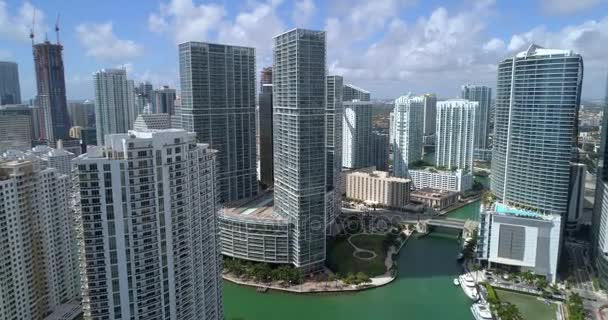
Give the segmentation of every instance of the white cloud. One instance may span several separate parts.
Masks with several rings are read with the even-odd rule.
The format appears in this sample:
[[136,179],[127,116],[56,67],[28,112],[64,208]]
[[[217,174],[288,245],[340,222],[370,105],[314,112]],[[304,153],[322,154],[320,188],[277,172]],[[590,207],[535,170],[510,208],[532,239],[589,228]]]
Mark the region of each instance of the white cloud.
[[487,42],[483,45],[483,50],[486,51],[500,51],[504,50],[505,46],[505,42],[501,39],[495,38],[493,38]]
[[218,41],[222,43],[233,44],[253,47],[256,48],[256,54],[259,62],[258,67],[262,66],[259,64],[267,65],[272,63],[272,40],[274,36],[284,31],[286,27],[277,15],[276,10],[280,3],[276,1],[267,1],[269,2],[254,3],[249,10],[238,14],[233,21],[227,21],[222,23],[218,31]]
[[226,14],[223,6],[215,4],[205,4],[195,5],[192,0],[173,0],[166,4],[161,4],[158,12],[150,14],[148,18],[148,29],[156,33],[169,32],[176,43],[181,43],[189,41],[195,41],[208,40],[209,33],[218,26]]
[[[43,11],[35,7],[30,2],[24,2],[15,12],[11,12],[6,2],[4,1],[0,1],[0,38],[25,42],[29,41],[29,34],[32,27],[32,22],[35,21],[34,31],[38,38],[48,30],[45,21],[45,15]],[[35,20],[33,19],[34,15],[35,11]]]
[[8,50],[0,49],[0,59],[7,59],[11,57],[12,55]]
[[544,11],[550,14],[570,14],[586,10],[600,4],[603,0],[541,0],[542,7]]
[[316,10],[316,6],[314,0],[297,0],[294,6],[295,8],[292,19],[298,27],[306,24],[310,19]]
[[111,22],[101,23],[102,24],[89,23],[78,25],[76,28],[77,38],[86,50],[86,55],[94,57],[103,60],[120,60],[135,57],[141,55],[143,51],[143,47],[132,40],[125,40],[117,38],[113,31],[113,27]]

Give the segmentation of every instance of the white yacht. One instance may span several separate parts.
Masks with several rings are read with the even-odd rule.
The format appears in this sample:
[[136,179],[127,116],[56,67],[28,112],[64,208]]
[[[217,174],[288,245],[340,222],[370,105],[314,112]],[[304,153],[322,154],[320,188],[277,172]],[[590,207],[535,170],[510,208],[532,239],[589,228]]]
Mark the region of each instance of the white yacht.
[[471,306],[471,311],[473,315],[476,320],[492,320],[494,319],[492,315],[488,305],[480,303],[476,303]]
[[477,290],[475,282],[471,274],[467,273],[459,276],[459,281],[462,288],[466,295],[471,299],[475,301],[477,301],[479,298],[478,290]]

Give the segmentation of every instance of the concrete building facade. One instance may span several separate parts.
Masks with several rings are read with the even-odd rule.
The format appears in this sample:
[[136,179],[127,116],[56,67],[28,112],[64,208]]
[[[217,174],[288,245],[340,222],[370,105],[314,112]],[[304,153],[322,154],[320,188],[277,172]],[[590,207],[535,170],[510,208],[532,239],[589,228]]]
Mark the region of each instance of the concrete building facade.
[[0,105],[13,104],[21,104],[21,96],[19,78],[18,67],[17,63],[13,62],[5,61],[0,61]]
[[474,144],[475,138],[475,118],[479,103],[461,99],[454,99],[450,100],[442,101],[437,104],[436,131],[435,137],[436,143],[435,153],[436,167],[444,167],[449,170],[454,169],[463,169],[465,172],[472,171],[473,167]]
[[388,172],[382,171],[364,172],[360,171],[357,171],[346,174],[346,197],[352,199],[363,201],[370,204],[377,204],[384,207],[399,209],[405,209],[410,200],[410,194],[411,180],[404,178],[390,177]]
[[461,87],[461,98],[466,100],[478,102],[478,108],[475,115],[474,126],[475,127],[474,132],[475,139],[474,140],[474,148],[485,149],[489,147],[488,142],[488,138],[490,134],[490,112],[492,96],[492,89],[486,86],[472,85],[468,84]]
[[83,233],[81,245],[83,249],[83,311],[85,320],[118,319],[223,319],[220,246],[218,237],[216,216],[218,209],[215,164],[215,152],[206,145],[197,143],[195,134],[176,129],[143,132],[137,131],[106,136],[104,146],[89,148],[88,153],[75,159]]
[[414,96],[408,93],[408,95],[400,97],[395,100],[394,115],[395,120],[393,136],[395,140],[393,144],[394,162],[393,172],[396,177],[408,177],[408,171],[410,163],[422,159],[424,112],[424,98],[420,96]]
[[97,137],[96,137],[98,145],[103,145],[105,136],[109,134],[124,133],[133,128],[133,122],[135,121],[134,106],[134,93],[132,83],[127,78],[126,70],[122,69],[103,69],[93,74],[95,93],[95,113]]

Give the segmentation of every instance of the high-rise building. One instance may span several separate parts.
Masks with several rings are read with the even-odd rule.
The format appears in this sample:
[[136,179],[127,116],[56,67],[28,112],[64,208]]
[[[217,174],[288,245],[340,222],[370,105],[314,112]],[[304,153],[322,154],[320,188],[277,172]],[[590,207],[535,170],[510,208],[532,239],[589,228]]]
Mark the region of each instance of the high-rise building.
[[377,171],[388,171],[389,155],[389,135],[378,131],[372,131],[370,138],[370,153],[369,166],[375,166]]
[[172,125],[171,126],[172,128],[181,129],[182,127],[182,119],[181,102],[181,98],[177,97],[175,101],[175,111],[174,115],[171,116],[171,121]]
[[21,98],[19,78],[18,69],[18,65],[14,62],[0,61],[0,105],[13,104],[21,104]]
[[395,100],[394,115],[394,141],[393,145],[394,161],[394,175],[398,177],[408,177],[408,168],[411,163],[422,159],[423,137],[424,103],[424,97],[409,95],[400,97]]
[[4,221],[0,238],[3,245],[0,249],[0,281],[2,290],[0,301],[0,319],[30,319],[41,320],[64,303],[79,298],[80,288],[78,266],[78,255],[75,249],[76,237],[74,216],[69,206],[69,176],[61,174],[56,168],[44,168],[37,160],[9,160],[0,158],[0,217]]
[[434,145],[434,137],[436,129],[437,102],[437,98],[435,94],[425,94],[423,97],[424,101],[423,116],[423,141],[425,145]]
[[260,168],[260,180],[263,185],[267,187],[273,185],[274,181],[273,154],[273,120],[272,67],[267,67],[262,70],[260,79],[259,107],[258,112],[259,134],[259,146]]
[[579,107],[583,72],[583,61],[581,56],[569,50],[547,49],[532,44],[529,49],[499,63],[495,113],[495,131],[492,161],[491,190],[498,200],[482,214],[480,229],[480,258],[486,259],[491,263],[503,264],[525,268],[555,281],[557,273],[557,266],[560,253],[562,226],[567,214],[571,190],[571,161],[576,160],[577,132],[577,116]]
[[130,131],[126,134],[112,134],[105,137],[105,146],[93,147],[74,161],[77,169],[83,232],[83,302],[84,320],[114,319],[223,319],[221,284],[221,264],[215,214],[218,209],[216,189],[215,152],[206,145],[196,143],[196,134],[177,129],[144,131]]
[[95,127],[95,104],[88,100],[83,101],[68,101],[68,112],[71,122],[71,127],[78,126],[85,128],[91,127]]
[[220,201],[226,202],[250,197],[258,193],[256,162],[255,97],[255,52],[253,48],[198,42],[188,42],[179,45],[180,65],[180,76],[182,95],[182,125],[187,131],[196,133],[199,141],[210,144],[212,148],[218,150],[217,160],[218,164],[218,182]]
[[436,127],[435,141],[436,139],[435,158],[437,167],[444,167],[449,170],[456,169],[462,169],[466,172],[472,171],[473,167],[473,163],[475,124],[475,118],[479,103],[462,99],[454,99],[450,100],[442,101],[437,104]]
[[372,104],[368,101],[356,101],[344,101],[343,104],[344,111],[342,127],[343,127],[342,139],[342,166],[348,168],[360,168],[369,166],[370,146],[370,140],[372,125]]
[[63,47],[61,44],[53,44],[46,41],[34,45],[33,50],[37,84],[37,102],[44,112],[44,118],[43,139],[53,142],[59,139],[69,139],[70,120],[67,108],[64,68],[62,53]]
[[140,112],[143,112],[144,108],[148,107],[152,109],[148,111],[150,111],[154,108],[153,104],[155,103],[154,98],[154,92],[153,85],[149,82],[145,81],[138,84],[138,86],[134,88],[136,96],[137,102]]
[[95,91],[95,108],[96,120],[97,140],[98,144],[102,145],[106,135],[116,133],[125,133],[132,128],[134,120],[133,107],[132,102],[134,104],[132,82],[128,81],[125,69],[103,69],[93,74]]
[[161,88],[153,91],[154,103],[154,108],[153,113],[165,113],[171,115],[175,115],[175,108],[176,90],[168,87],[169,86],[164,86]]
[[349,101],[357,100],[362,101],[370,101],[371,96],[370,92],[364,89],[363,89],[351,84],[344,84],[343,89],[343,96],[342,100],[346,102]]
[[463,85],[461,93],[461,98],[473,101],[477,101],[479,104],[475,118],[475,136],[474,147],[480,149],[488,149],[488,139],[490,132],[490,115],[491,99],[492,93],[490,88],[486,86],[468,85]]
[[[394,111],[391,111],[389,115],[389,142],[391,146],[393,145],[394,141],[394,128],[395,124]],[[393,108],[394,110],[394,107]]]
[[598,272],[598,277],[600,284],[603,289],[608,288],[608,76],[606,82],[606,92],[603,116],[601,128],[601,139],[598,162],[596,191],[592,223],[592,252]]
[[33,137],[33,128],[32,111],[29,107],[21,105],[7,105],[0,107],[0,153],[9,149],[17,149],[21,150],[31,148]]
[[326,98],[325,88],[326,84],[326,39],[325,32],[302,29],[294,29],[274,37],[273,92],[274,124],[274,173],[275,181],[274,208],[277,213],[288,218],[292,228],[290,243],[292,263],[306,272],[322,270],[325,258],[326,162],[325,118]]
[[343,77],[335,75],[326,76],[326,146],[327,150],[326,163],[326,171],[327,207],[326,211],[327,223],[330,224],[335,220],[336,215],[340,212],[342,200],[341,187],[342,158],[343,128],[343,104],[342,99]]

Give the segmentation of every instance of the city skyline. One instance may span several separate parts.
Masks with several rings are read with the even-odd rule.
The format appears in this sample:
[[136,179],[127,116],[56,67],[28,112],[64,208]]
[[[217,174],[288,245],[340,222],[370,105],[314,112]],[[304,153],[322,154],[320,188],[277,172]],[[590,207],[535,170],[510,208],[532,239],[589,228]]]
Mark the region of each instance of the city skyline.
[[[125,66],[136,82],[148,80],[156,87],[167,85],[179,89],[178,66],[174,61],[177,56],[177,44],[187,41],[204,41],[255,47],[258,53],[256,72],[271,64],[272,37],[295,26],[327,30],[329,42],[328,51],[328,74],[339,74],[374,93],[376,98],[393,99],[407,92],[436,92],[440,98],[457,98],[461,84],[474,83],[495,88],[497,62],[525,48],[531,41],[543,46],[570,48],[585,56],[588,69],[582,91],[583,100],[595,100],[603,97],[603,83],[606,64],[603,59],[608,49],[594,46],[608,35],[608,18],[605,14],[608,4],[597,1],[574,3],[563,1],[538,0],[530,4],[517,1],[512,4],[492,1],[462,2],[443,4],[437,2],[405,4],[390,0],[379,1],[376,5],[365,6],[364,2],[356,2],[346,8],[341,0],[327,4],[318,1],[262,1],[245,4],[231,2],[202,4],[186,0],[126,4],[122,13],[111,11],[117,4],[110,1],[83,8],[62,3],[26,2],[0,2],[0,26],[5,26],[0,38],[7,41],[0,49],[0,60],[18,62],[23,100],[35,96],[35,80],[28,33],[32,23],[33,12],[36,7],[36,43],[47,38],[53,43],[57,39],[51,28],[57,13],[62,13],[60,41],[64,46],[68,100],[93,98],[91,74],[98,69]],[[377,59],[394,60],[378,68],[372,67]],[[363,53],[355,56],[347,54],[356,47]],[[376,18],[369,22],[361,17],[372,13]],[[349,34],[354,30],[362,28],[371,32]],[[84,10],[88,12],[86,20],[76,13]],[[417,48],[429,56],[420,56],[413,48]],[[397,59],[386,59],[396,52],[400,53]],[[394,38],[402,39],[403,47],[395,43]],[[420,36],[412,35],[411,30],[419,30]]]

